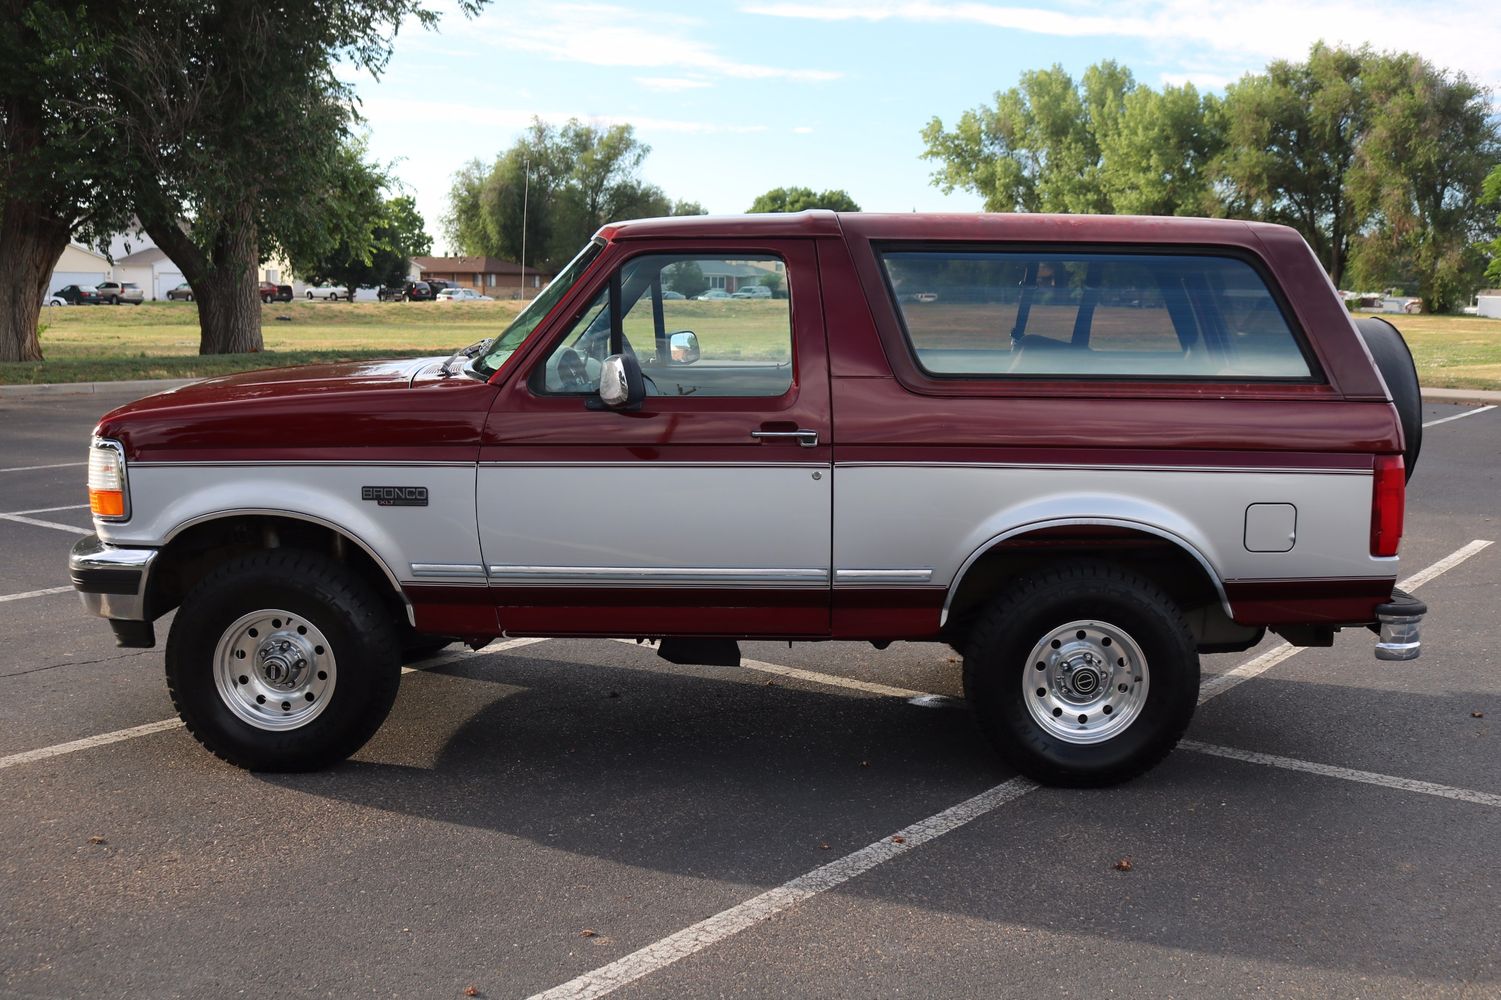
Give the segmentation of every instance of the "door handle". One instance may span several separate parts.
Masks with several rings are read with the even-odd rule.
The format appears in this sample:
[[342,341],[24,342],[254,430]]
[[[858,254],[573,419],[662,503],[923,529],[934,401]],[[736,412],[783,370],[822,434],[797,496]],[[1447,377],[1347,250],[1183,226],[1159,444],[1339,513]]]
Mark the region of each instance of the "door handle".
[[815,447],[818,443],[818,431],[809,429],[798,429],[789,431],[770,431],[760,430],[751,432],[751,437],[759,439],[797,439],[799,444],[803,447]]

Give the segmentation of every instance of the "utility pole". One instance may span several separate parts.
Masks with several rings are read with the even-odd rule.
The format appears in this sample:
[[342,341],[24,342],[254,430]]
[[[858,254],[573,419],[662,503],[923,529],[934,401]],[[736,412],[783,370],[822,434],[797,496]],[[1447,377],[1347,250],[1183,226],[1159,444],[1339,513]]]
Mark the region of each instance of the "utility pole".
[[524,153],[524,186],[523,209],[523,222],[521,238],[521,253],[520,268],[521,272],[520,297],[523,301],[526,297],[526,280],[525,265],[527,222],[527,215],[529,196],[529,153]]

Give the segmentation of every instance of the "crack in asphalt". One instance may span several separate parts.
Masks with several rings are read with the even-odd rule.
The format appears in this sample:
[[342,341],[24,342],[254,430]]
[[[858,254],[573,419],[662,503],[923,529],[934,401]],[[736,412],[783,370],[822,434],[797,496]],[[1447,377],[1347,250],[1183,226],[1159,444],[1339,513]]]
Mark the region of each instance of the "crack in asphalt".
[[96,664],[126,658],[135,657],[156,651],[149,649],[142,650],[89,660],[75,661],[69,660],[37,667],[26,670],[0,674],[0,679],[22,676],[65,666],[72,666]]

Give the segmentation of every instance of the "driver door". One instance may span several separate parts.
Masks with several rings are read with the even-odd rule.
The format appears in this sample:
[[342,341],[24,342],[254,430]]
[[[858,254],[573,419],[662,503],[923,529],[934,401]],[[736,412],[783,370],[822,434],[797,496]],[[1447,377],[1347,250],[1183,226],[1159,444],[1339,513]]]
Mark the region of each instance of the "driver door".
[[[615,245],[606,273],[512,370],[489,416],[481,452],[477,498],[480,538],[492,598],[506,634],[641,636],[680,635],[818,636],[829,634],[832,493],[829,379],[813,242],[760,241],[684,251],[674,243]],[[599,408],[599,367],[610,353],[634,353],[645,377],[648,395],[637,410],[625,412]],[[773,289],[771,297],[732,298],[734,290],[754,284]]]

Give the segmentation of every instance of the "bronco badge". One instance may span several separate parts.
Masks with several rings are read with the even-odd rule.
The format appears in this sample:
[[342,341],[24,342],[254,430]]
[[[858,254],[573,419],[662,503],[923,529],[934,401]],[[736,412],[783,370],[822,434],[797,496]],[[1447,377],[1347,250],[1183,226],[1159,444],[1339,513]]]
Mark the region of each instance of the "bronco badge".
[[380,506],[428,506],[428,489],[423,487],[371,486],[362,486],[361,500],[375,502]]

